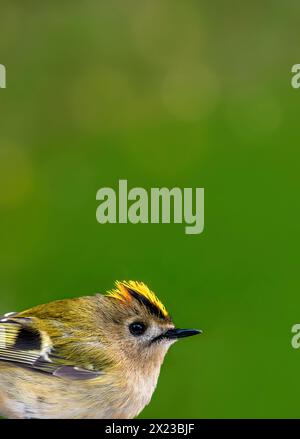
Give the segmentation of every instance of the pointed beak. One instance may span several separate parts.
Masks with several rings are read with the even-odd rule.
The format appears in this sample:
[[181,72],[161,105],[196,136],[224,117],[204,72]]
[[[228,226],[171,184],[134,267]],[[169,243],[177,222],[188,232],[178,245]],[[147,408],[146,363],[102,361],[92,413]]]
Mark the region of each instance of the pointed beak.
[[183,329],[173,328],[175,329],[170,329],[163,335],[165,339],[166,338],[171,340],[173,339],[177,339],[192,336],[199,334],[203,333],[202,332],[201,330],[191,329]]

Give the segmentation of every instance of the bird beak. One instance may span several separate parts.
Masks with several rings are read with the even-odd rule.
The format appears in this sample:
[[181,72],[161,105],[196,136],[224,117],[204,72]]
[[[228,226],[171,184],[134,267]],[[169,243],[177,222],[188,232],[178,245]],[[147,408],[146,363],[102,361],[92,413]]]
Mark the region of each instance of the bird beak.
[[202,332],[201,330],[191,329],[184,329],[172,328],[174,329],[170,329],[165,333],[164,333],[163,337],[171,340],[176,339],[187,337],[199,334],[203,333]]

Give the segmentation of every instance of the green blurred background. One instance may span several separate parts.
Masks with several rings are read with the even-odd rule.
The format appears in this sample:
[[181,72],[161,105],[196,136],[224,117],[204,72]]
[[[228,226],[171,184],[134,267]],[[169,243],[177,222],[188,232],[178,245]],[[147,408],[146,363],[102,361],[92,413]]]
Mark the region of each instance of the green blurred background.
[[[0,62],[7,67],[7,89],[0,89],[0,313],[18,310],[55,299],[102,292],[111,288],[115,279],[134,279],[146,281],[158,294],[180,327],[202,327],[205,335],[177,343],[170,351],[163,366],[157,390],[141,417],[300,417],[300,352],[291,348],[291,326],[300,321],[299,272],[299,113],[300,91],[291,88],[291,66],[299,62],[299,1],[254,1],[250,2],[178,0],[124,1],[44,1],[2,0],[0,8]],[[184,225],[101,225],[96,222],[96,191],[102,186],[117,187],[118,179],[128,179],[129,187],[205,187],[205,232],[200,235],[184,235]]]

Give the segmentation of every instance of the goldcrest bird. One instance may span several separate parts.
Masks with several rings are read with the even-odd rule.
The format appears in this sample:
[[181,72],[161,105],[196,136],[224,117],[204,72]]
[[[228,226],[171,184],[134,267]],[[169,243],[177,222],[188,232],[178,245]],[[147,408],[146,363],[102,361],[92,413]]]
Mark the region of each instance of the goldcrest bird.
[[176,329],[166,309],[153,292],[143,283],[131,281],[116,282],[116,288],[104,295],[98,295],[56,301],[18,313],[9,313],[0,318],[0,413],[7,418],[103,418],[107,419],[132,418],[138,415],[149,402],[156,387],[162,363],[167,350],[177,339],[197,334],[202,331],[191,329]]

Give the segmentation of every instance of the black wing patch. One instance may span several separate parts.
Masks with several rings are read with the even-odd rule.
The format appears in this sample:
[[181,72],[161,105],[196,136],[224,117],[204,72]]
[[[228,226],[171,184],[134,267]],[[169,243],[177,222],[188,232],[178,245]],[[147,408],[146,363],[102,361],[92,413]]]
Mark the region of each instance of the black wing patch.
[[22,350],[27,351],[36,350],[38,351],[42,349],[42,341],[41,334],[38,332],[28,328],[21,327],[18,333],[13,347],[17,350]]

